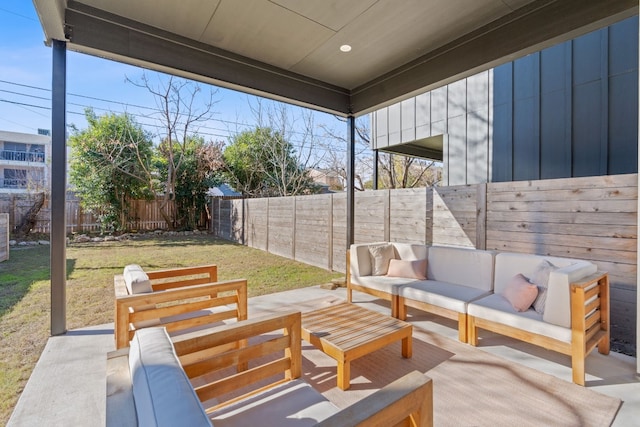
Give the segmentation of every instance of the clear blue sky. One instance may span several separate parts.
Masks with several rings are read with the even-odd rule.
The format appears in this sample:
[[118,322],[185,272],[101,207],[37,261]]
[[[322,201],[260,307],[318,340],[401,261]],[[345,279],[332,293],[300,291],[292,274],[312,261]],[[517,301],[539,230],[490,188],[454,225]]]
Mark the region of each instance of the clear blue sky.
[[[31,0],[1,0],[0,5],[0,93],[0,130],[28,133],[37,133],[38,128],[51,129],[50,99],[52,56],[52,49],[44,45],[44,35]],[[135,106],[155,107],[154,99],[146,90],[125,82],[125,76],[138,81],[144,71],[139,68],[91,56],[67,51],[67,123],[76,125],[81,129],[86,126],[83,114],[85,106],[92,106],[97,114],[108,112],[120,113],[125,111],[132,114],[140,124],[158,123],[136,115],[148,115],[151,110]],[[218,88],[215,120],[199,130],[207,139],[225,140],[229,133],[239,128],[235,123],[242,125],[255,125],[249,106],[255,97],[234,91]],[[344,125],[328,114],[314,113],[316,123],[325,123],[342,134]],[[152,77],[158,73],[146,72]],[[99,99],[116,102],[106,102]]]

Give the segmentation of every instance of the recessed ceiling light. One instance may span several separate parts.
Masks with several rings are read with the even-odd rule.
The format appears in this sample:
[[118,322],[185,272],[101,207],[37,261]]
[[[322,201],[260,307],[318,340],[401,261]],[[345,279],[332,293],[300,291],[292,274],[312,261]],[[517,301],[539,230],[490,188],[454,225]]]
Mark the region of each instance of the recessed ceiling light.
[[340,46],[340,50],[343,52],[350,52],[352,48],[350,45],[346,44]]

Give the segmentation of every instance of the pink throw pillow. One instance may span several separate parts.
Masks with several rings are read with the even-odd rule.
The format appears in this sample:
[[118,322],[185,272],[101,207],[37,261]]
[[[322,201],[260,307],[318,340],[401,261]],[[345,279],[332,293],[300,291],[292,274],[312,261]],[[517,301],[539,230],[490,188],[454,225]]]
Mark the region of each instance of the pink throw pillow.
[[538,294],[538,287],[534,284],[529,282],[529,281],[523,274],[518,274],[511,279],[501,294],[510,302],[514,309],[520,312],[527,311],[531,306],[535,300]]
[[410,278],[422,280],[426,280],[427,259],[413,260],[406,260],[390,259],[387,276],[392,277],[397,277]]

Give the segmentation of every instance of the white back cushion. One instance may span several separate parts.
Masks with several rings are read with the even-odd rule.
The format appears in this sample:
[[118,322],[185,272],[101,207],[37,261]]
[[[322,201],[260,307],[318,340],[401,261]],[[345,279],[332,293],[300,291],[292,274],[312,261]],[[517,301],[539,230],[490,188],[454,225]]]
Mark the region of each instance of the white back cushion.
[[509,282],[514,276],[520,273],[524,275],[526,278],[531,279],[536,267],[545,259],[555,266],[561,268],[570,265],[573,261],[568,259],[528,254],[510,253],[498,253],[495,258],[495,272],[494,293],[502,293]]
[[428,252],[427,279],[445,282],[471,287],[482,290],[489,291],[493,290],[493,252],[482,250],[449,247],[431,246]]
[[397,257],[397,259],[404,260],[414,260],[427,259],[428,253],[428,246],[422,244],[400,243],[392,243],[394,247]]
[[130,344],[129,363],[138,423],[140,427],[181,426],[212,426],[211,422],[207,416],[189,380],[181,366],[165,328],[146,328],[136,332]]

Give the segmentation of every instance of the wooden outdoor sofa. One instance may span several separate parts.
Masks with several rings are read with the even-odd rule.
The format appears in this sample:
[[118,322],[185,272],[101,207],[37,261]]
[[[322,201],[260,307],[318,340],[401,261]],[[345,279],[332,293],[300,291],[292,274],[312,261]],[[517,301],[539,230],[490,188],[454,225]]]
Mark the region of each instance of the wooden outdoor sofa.
[[114,332],[116,349],[127,347],[136,330],[153,326],[165,326],[170,335],[174,335],[198,328],[210,326],[230,319],[241,320],[247,319],[247,280],[241,279],[217,282],[217,267],[213,265],[168,269],[145,272],[137,265],[128,265],[123,274],[114,276],[115,301]]
[[[607,273],[597,271],[597,266],[589,261],[549,256],[402,243],[377,242],[369,244],[353,244],[347,254],[347,300],[352,301],[354,289],[391,301],[391,315],[404,321],[408,306],[458,321],[458,333],[460,341],[478,345],[478,330],[485,329],[571,356],[573,383],[585,385],[585,358],[597,347],[599,353],[608,354],[610,350],[609,311],[609,282]],[[541,308],[536,310],[532,305],[519,311],[505,296],[516,276],[523,275],[526,281],[546,270],[545,298]],[[377,264],[386,256],[393,257],[386,260],[389,269],[380,274]]]
[[[107,391],[106,426],[160,425],[221,426],[261,425],[268,426],[405,426],[424,427],[433,425],[433,391],[431,379],[416,370],[341,411],[301,378],[301,313],[285,312],[194,332],[170,338],[164,328],[148,328],[137,331],[129,348],[120,349],[107,356]],[[249,345],[244,347],[236,345],[238,340],[248,341]],[[250,365],[248,370],[236,369],[239,364]]]

